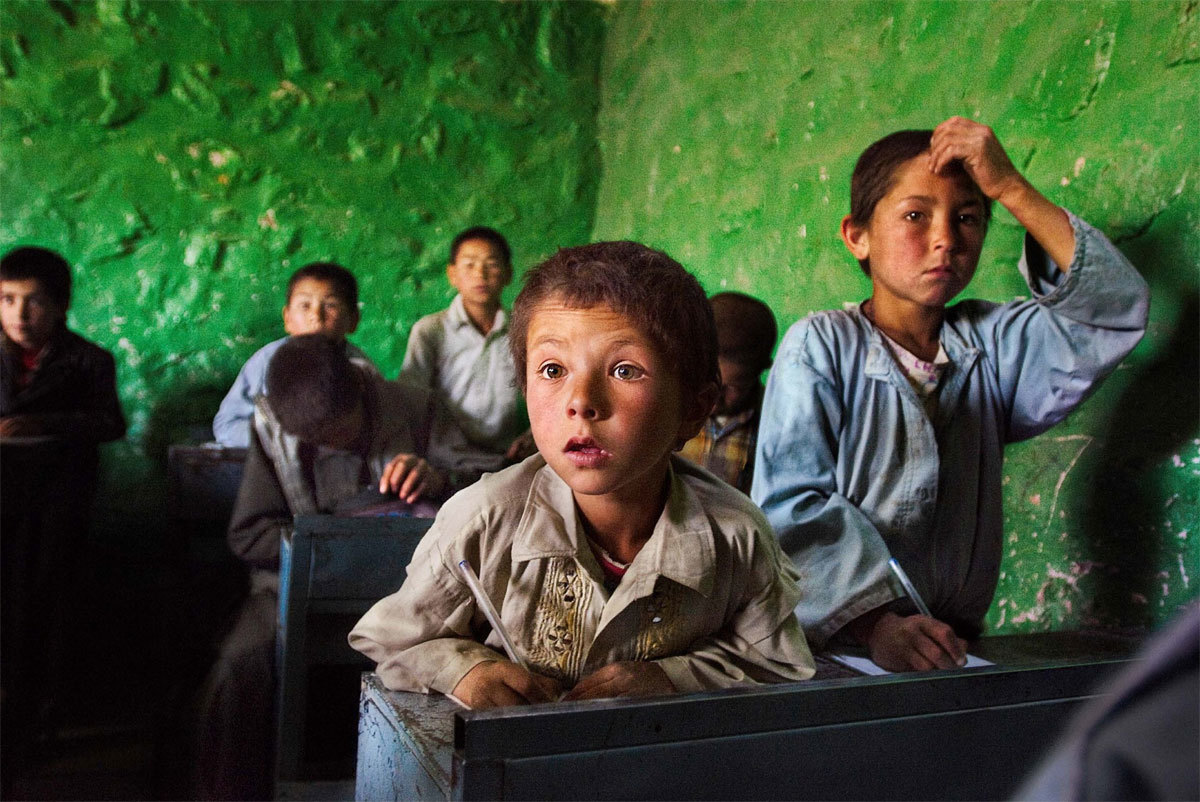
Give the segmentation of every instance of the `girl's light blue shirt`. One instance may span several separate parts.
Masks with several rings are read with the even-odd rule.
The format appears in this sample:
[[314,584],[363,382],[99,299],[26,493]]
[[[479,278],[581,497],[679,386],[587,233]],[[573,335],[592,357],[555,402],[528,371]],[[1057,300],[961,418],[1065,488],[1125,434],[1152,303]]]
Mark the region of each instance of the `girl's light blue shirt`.
[[818,645],[860,615],[904,595],[886,567],[890,555],[898,558],[936,617],[967,633],[978,632],[997,585],[1002,553],[1002,472],[1004,444],[1035,436],[1062,420],[1132,350],[1146,329],[1149,289],[1139,274],[1103,234],[1071,214],[1077,247],[1065,276],[1030,236],[1019,265],[1033,299],[1001,305],[970,299],[947,308],[940,339],[951,361],[940,383],[936,420],[931,420],[873,324],[857,309],[816,313],[792,325],[780,345],[765,395],[752,492],[800,573],[799,585],[805,595],[795,610],[808,637]]

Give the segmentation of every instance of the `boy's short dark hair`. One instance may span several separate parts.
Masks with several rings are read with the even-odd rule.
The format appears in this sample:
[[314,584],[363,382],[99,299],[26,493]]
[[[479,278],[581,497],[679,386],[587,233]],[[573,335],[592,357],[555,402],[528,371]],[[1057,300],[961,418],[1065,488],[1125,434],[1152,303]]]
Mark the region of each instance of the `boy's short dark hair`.
[[[890,190],[895,182],[895,174],[900,165],[929,150],[933,131],[923,129],[896,131],[874,142],[863,151],[856,163],[851,180],[850,219],[856,226],[864,227],[868,225],[879,202]],[[977,188],[984,206],[985,222],[990,221],[992,201]],[[954,161],[947,169],[952,174],[967,175],[960,162]],[[859,260],[860,265],[866,275],[870,275],[868,260]]]
[[719,357],[762,371],[771,366],[771,357],[778,335],[777,325],[771,309],[762,301],[745,294],[734,292],[723,292],[712,296],[709,300],[713,311],[717,334]]
[[494,229],[484,226],[475,226],[467,229],[459,233],[453,240],[450,248],[449,263],[454,263],[458,252],[463,243],[470,240],[482,240],[487,242],[499,251],[506,266],[511,266],[511,252],[509,244],[503,235]]
[[42,289],[53,301],[64,309],[69,307],[72,281],[71,270],[66,260],[57,252],[37,246],[23,246],[11,250],[0,259],[0,280],[23,280],[34,279],[38,281]]
[[303,440],[314,441],[320,432],[334,422],[354,412],[363,395],[360,372],[348,359],[345,342],[320,334],[292,336],[275,352],[269,364],[266,379],[266,389],[271,409],[283,430]]
[[329,283],[332,287],[335,295],[355,311],[358,307],[358,285],[355,276],[346,268],[339,264],[331,262],[313,262],[300,268],[293,273],[288,283],[286,301],[290,303],[291,297],[296,284],[305,279],[314,279]]
[[527,364],[526,343],[531,318],[540,306],[553,298],[570,307],[585,308],[604,305],[629,318],[659,348],[668,365],[677,371],[684,400],[695,398],[707,384],[719,385],[716,330],[712,309],[699,282],[669,255],[631,241],[616,241],[562,249],[526,273],[523,288],[514,302],[510,326],[510,345],[519,380],[524,387]]

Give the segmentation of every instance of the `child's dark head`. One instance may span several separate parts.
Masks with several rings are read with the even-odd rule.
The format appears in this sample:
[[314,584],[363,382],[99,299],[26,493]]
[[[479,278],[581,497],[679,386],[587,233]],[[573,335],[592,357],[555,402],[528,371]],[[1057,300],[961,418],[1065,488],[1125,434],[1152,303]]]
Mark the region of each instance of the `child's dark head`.
[[[899,169],[909,161],[928,153],[933,130],[901,130],[883,137],[864,150],[856,163],[851,180],[850,213],[847,220],[861,229],[869,225],[877,206],[895,184]],[[992,201],[981,192],[958,162],[953,162],[944,174],[969,185],[982,202],[986,219],[990,219]],[[860,266],[866,275],[870,276],[869,259],[859,259]]]
[[513,308],[509,342],[526,397],[532,434],[543,459],[571,488],[585,518],[588,506],[605,498],[622,504],[655,495],[669,469],[670,454],[695,435],[712,408],[718,388],[717,343],[711,308],[699,283],[668,255],[632,242],[607,242],[561,250],[528,273]]
[[71,294],[71,270],[65,259],[56,252],[41,247],[25,246],[8,251],[0,260],[0,321],[7,339],[28,350],[37,350],[44,346],[57,329],[64,325]]
[[352,273],[341,265],[330,262],[313,262],[294,272],[288,283],[286,303],[282,311],[285,329],[291,335],[320,333],[340,339],[357,329],[359,318],[357,281]]
[[447,265],[447,278],[451,285],[460,293],[465,303],[477,309],[491,311],[499,305],[501,293],[512,279],[511,252],[508,242],[498,231],[487,227],[477,226],[465,230],[455,237],[450,247],[450,260]]
[[750,296],[735,292],[723,292],[710,297],[717,332],[722,393],[715,410],[717,414],[735,414],[749,407],[757,398],[761,373],[769,367],[778,332],[773,313],[767,305]]
[[452,241],[449,254],[449,264],[456,262],[463,244],[469,241],[474,240],[490,244],[495,250],[496,255],[506,267],[511,265],[511,249],[505,237],[499,232],[489,227],[483,226],[475,226],[460,232]]
[[718,383],[716,331],[711,308],[698,281],[670,256],[632,241],[604,242],[561,250],[529,271],[514,305],[510,327],[510,344],[519,379],[525,383],[527,367],[527,339],[530,320],[539,307],[551,302],[575,308],[606,307],[629,318],[656,346],[678,375],[684,400],[695,398],[708,386]]
[[362,373],[348,359],[345,342],[320,334],[292,336],[274,354],[268,367],[266,389],[271,408],[283,430],[302,440],[341,449],[349,448],[360,436],[364,422]]

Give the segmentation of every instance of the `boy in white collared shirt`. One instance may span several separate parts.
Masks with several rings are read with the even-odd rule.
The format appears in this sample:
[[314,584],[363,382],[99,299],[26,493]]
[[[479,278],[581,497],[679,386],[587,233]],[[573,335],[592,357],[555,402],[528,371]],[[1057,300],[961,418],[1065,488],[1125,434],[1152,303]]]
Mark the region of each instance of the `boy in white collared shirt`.
[[452,471],[452,484],[461,489],[485,472],[495,471],[532,453],[532,442],[526,434],[527,424],[517,389],[508,340],[508,318],[501,304],[501,293],[512,279],[511,250],[502,234],[488,227],[472,227],[454,237],[446,270],[449,282],[458,292],[448,308],[419,319],[410,332],[401,377],[408,382],[431,388],[442,403],[445,412],[436,419],[430,445],[436,462]]
[[[635,243],[618,241],[563,250],[529,273],[513,312],[512,351],[527,399],[538,455],[479,482],[448,501],[415,554],[402,589],[375,605],[350,633],[350,644],[375,660],[384,684],[393,689],[450,693],[472,707],[488,707],[568,699],[700,691],[745,684],[806,679],[814,672],[811,656],[792,610],[801,593],[764,517],[748,499],[712,475],[673,453],[695,433],[713,406],[719,384],[715,325],[702,288],[675,260]],[[531,671],[509,660],[456,566],[468,560]]]

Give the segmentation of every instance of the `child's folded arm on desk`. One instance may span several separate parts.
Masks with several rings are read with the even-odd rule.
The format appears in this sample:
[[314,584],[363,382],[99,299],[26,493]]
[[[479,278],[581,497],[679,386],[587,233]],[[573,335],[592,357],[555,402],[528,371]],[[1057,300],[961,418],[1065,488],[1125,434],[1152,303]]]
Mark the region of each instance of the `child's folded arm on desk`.
[[756,580],[734,616],[717,632],[696,642],[687,653],[656,660],[677,690],[684,693],[719,689],[743,685],[797,681],[810,678],[815,670],[812,655],[794,610],[804,591],[795,584],[795,572],[774,541],[760,541],[761,548],[756,550],[752,567]]
[[475,612],[474,599],[466,585],[454,580],[450,570],[431,570],[430,558],[440,564],[428,537],[418,547],[404,583],[398,591],[376,603],[355,626],[348,636],[350,645],[376,662],[377,671],[386,687],[393,690],[451,693],[462,678],[481,663],[508,659],[473,638],[471,620]]
[[350,633],[349,644],[377,662],[376,672],[388,689],[421,692],[435,691],[454,697],[468,707],[483,708],[514,704],[553,701],[561,691],[557,681],[528,672],[500,653],[481,643],[471,634],[470,623],[476,608],[470,594],[424,593],[411,575],[401,590],[375,605]]

